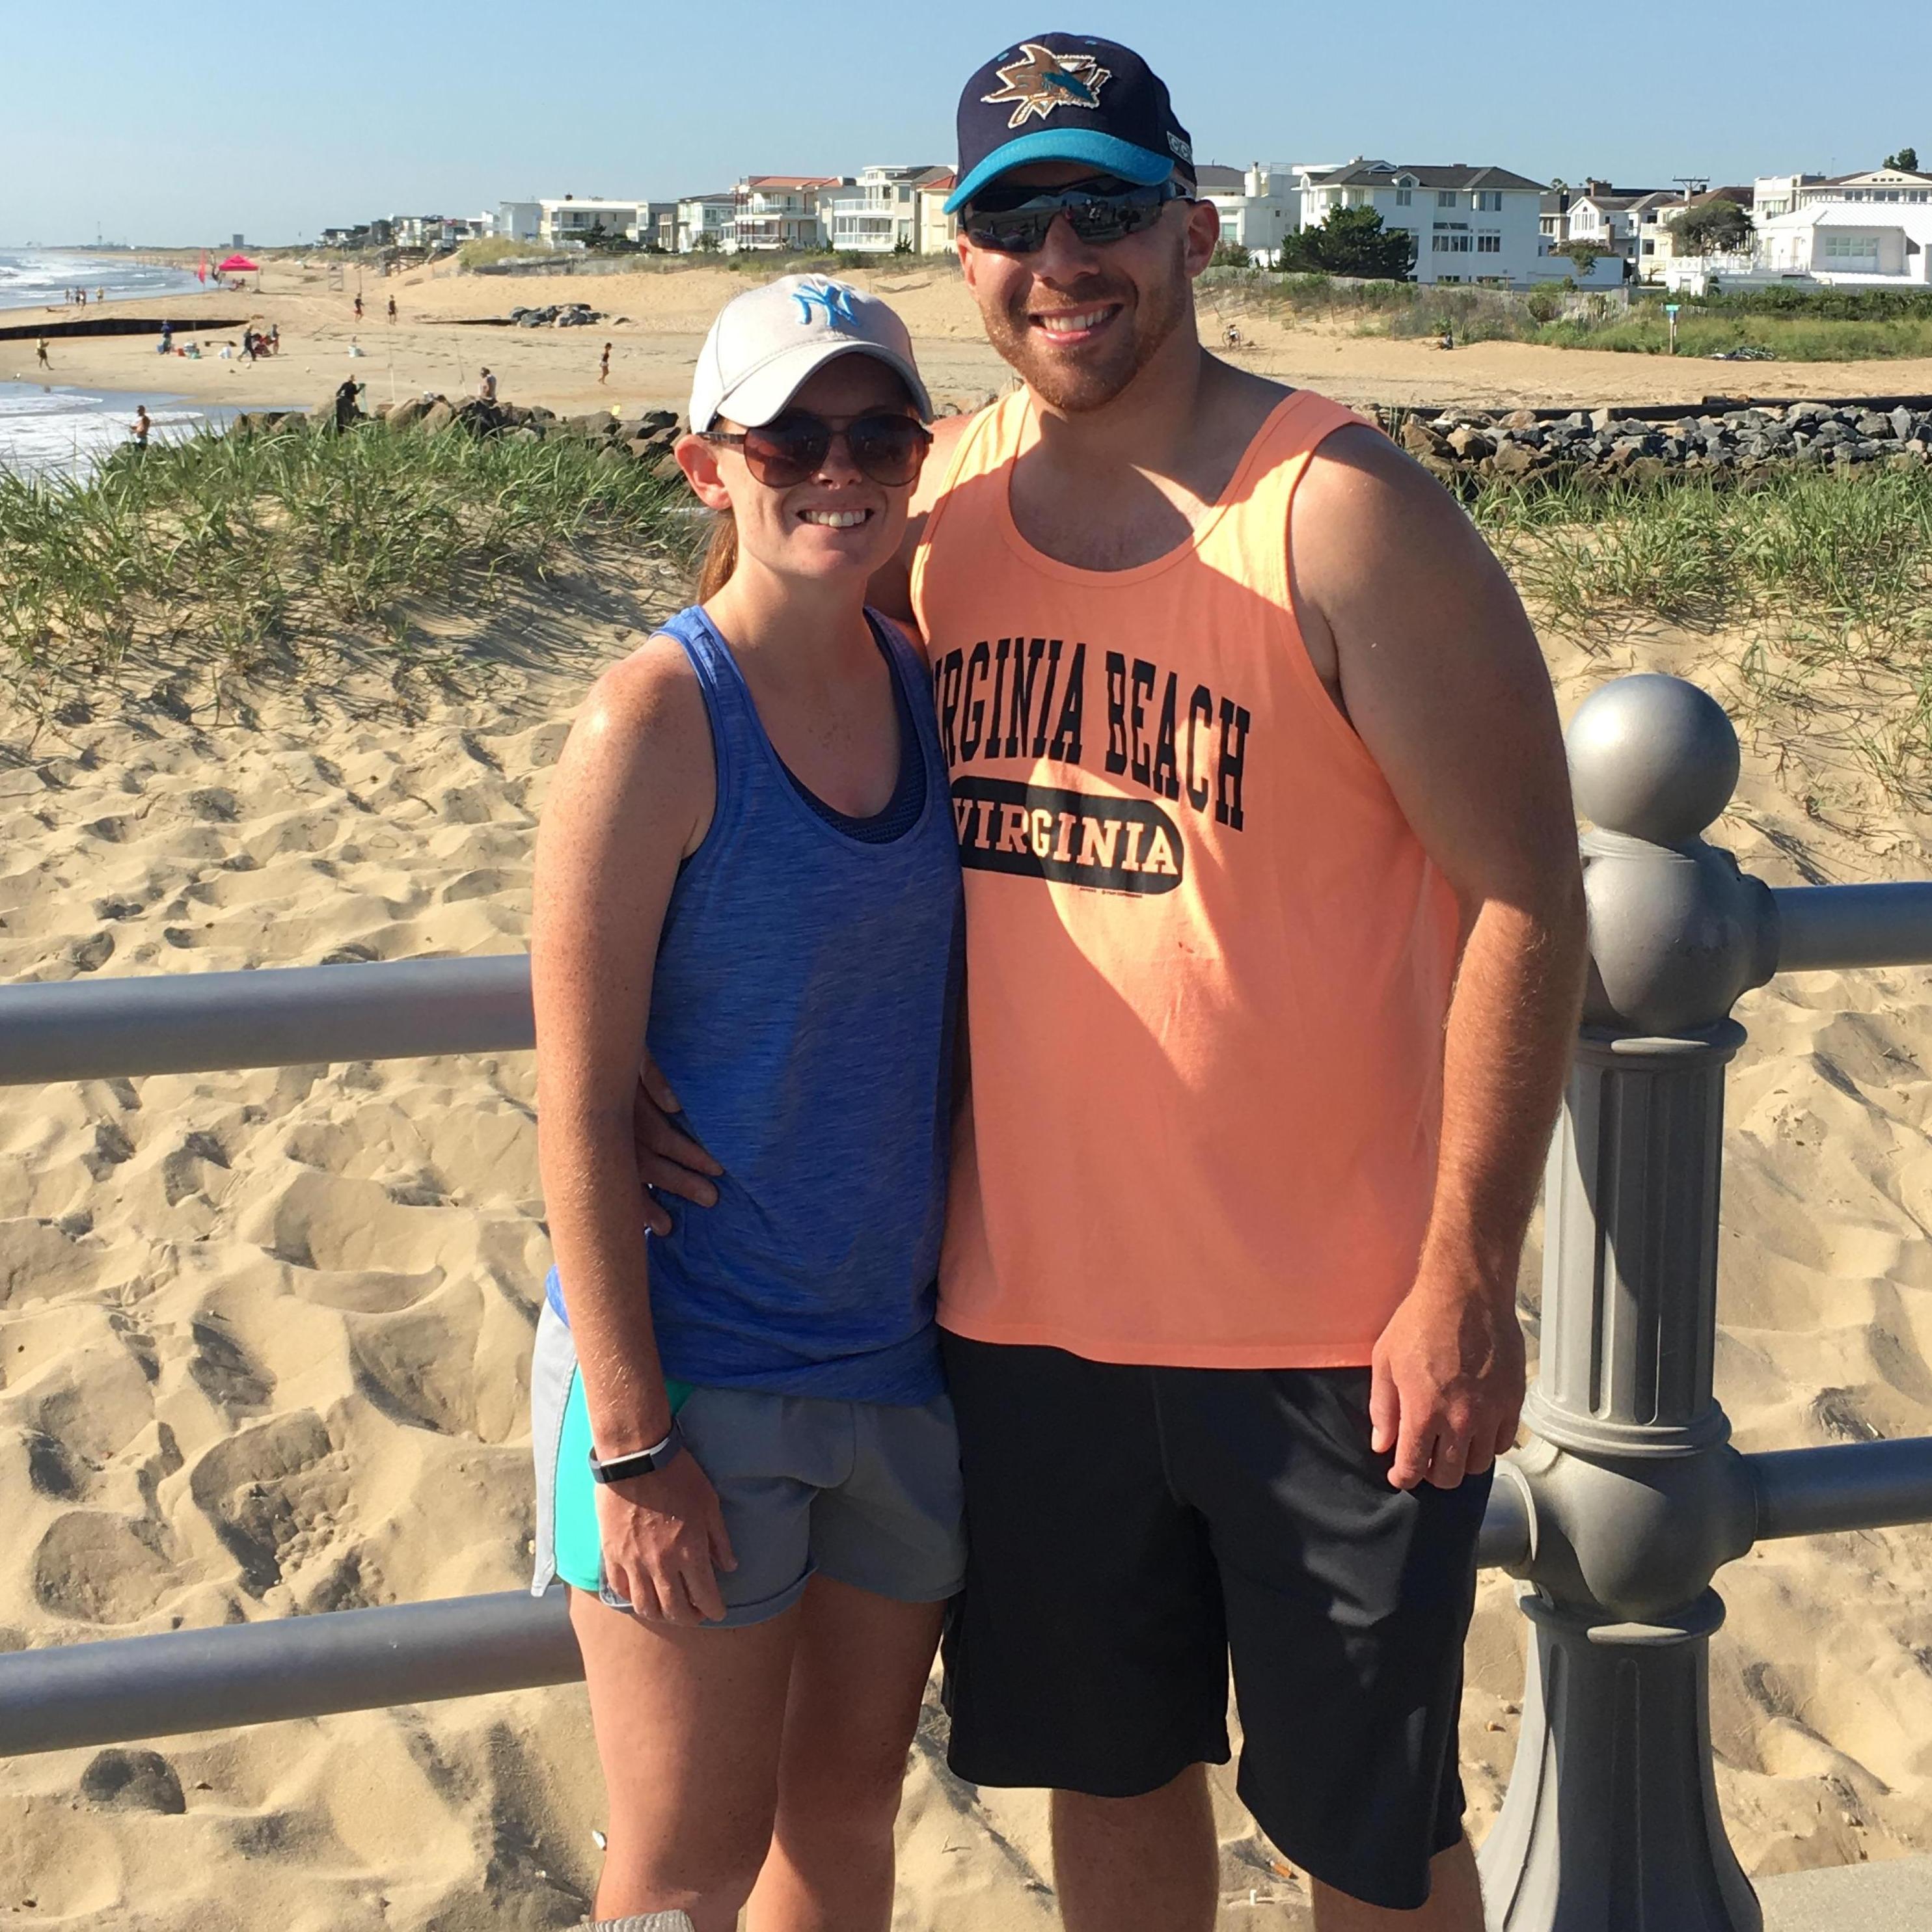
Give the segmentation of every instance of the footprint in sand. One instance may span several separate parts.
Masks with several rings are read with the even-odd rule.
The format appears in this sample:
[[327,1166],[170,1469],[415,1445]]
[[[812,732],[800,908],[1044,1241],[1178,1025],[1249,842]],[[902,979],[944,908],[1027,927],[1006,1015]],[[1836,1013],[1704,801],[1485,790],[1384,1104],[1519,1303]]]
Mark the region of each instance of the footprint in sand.
[[306,1409],[275,1418],[213,1444],[196,1462],[189,1478],[189,1492],[242,1570],[243,1586],[257,1597],[282,1580],[285,1560],[309,1553],[326,1518],[332,1520],[348,1499],[349,1474],[346,1458],[335,1449],[322,1419]]
[[154,1545],[161,1539],[158,1526],[102,1512],[77,1509],[56,1519],[42,1537],[34,1553],[34,1591],[41,1606],[55,1616],[96,1624],[125,1624],[152,1615],[176,1580],[173,1570]]

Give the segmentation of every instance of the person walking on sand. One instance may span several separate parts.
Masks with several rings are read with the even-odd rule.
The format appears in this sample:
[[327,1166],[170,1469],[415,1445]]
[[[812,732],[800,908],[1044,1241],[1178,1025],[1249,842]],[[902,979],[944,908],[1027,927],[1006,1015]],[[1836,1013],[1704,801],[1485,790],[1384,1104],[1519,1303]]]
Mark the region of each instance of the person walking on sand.
[[612,344],[608,340],[603,346],[600,361],[598,381],[600,386],[608,382]]
[[[1456,1753],[1462,1659],[1492,1461],[1514,1439],[1525,1378],[1515,1273],[1580,1009],[1586,935],[1574,822],[1554,700],[1535,639],[1505,575],[1453,500],[1388,440],[1338,404],[1239,370],[1201,346],[1192,289],[1219,237],[1166,88],[1138,54],[1112,41],[1049,33],[1006,50],[968,82],[958,104],[958,256],[989,340],[1024,386],[976,416],[944,424],[881,607],[916,616],[926,637],[966,883],[969,1088],[957,1137],[938,1308],[961,1440],[971,1546],[945,1646],[952,1769],[971,1784],[1050,1788],[1057,1901],[1067,1932],[1208,1932],[1216,1916],[1217,1845],[1204,1766],[1225,1761],[1230,1665],[1245,1737],[1238,1790],[1264,1833],[1310,1877],[1322,1932],[1482,1932]],[[642,1099],[640,1174],[662,1190],[714,1198],[695,1152]]]
[[37,339],[36,350],[37,366],[50,369],[48,338],[43,336]]
[[355,319],[359,324],[364,316],[364,302],[362,292],[358,290],[355,295],[353,301],[353,313]]
[[[963,1555],[957,1450],[932,1315],[944,1192],[962,908],[946,768],[922,660],[898,629],[865,608],[866,583],[898,544],[932,411],[903,323],[879,299],[824,278],[790,276],[728,303],[702,347],[677,461],[718,524],[698,598],[593,687],[560,760],[537,843],[532,940],[541,1170],[556,1258],[539,1320],[530,1381],[538,1496],[535,1590],[565,1578],[608,1790],[608,1841],[593,1911],[598,1926],[730,1932],[744,1909],[750,1932],[886,1932],[893,1918],[893,1819],[945,1601],[958,1588]],[[640,1213],[630,1090],[646,1047],[726,1168],[710,1214]]]
[[386,320],[388,324],[392,325],[396,322],[398,313],[397,304],[394,296],[392,292],[387,298],[386,308]]

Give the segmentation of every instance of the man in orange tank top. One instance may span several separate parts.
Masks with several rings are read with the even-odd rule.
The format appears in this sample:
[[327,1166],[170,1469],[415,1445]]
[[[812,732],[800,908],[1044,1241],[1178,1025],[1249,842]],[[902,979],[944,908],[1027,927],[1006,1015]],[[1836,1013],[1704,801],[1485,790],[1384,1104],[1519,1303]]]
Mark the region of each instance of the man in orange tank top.
[[1222,1760],[1229,1660],[1245,1732],[1240,1792],[1268,1836],[1312,1877],[1322,1932],[1387,1925],[1480,1932],[1456,1753],[1462,1652],[1492,1461],[1513,1442],[1524,1380],[1515,1273],[1579,1011],[1585,936],[1574,824],[1554,702],[1536,642],[1507,578],[1452,500],[1378,433],[1336,406],[1230,367],[1200,346],[1192,288],[1220,236],[1163,84],[1117,43],[1050,33],[1006,50],[968,81],[960,102],[959,256],[988,336],[1024,387],[975,418],[944,425],[916,499],[903,598],[927,636],[968,890],[970,1096],[960,1116],[940,1306],[967,1481],[971,1570],[948,1638],[952,1768],[972,1782],[1052,1786],[1057,1893],[1070,1932],[1208,1932],[1219,1886],[1204,1764]]
[[[972,1783],[1051,1787],[1058,1902],[1069,1932],[1210,1932],[1220,1886],[1204,1765],[1225,1761],[1230,1665],[1243,1725],[1240,1795],[1270,1839],[1311,1876],[1322,1931],[1480,1932],[1456,1761],[1462,1657],[1492,1460],[1513,1442],[1524,1382],[1515,1274],[1580,1006],[1585,932],[1574,829],[1554,703],[1536,642],[1507,578],[1453,500],[1381,434],[1334,404],[1231,367],[1200,346],[1192,291],[1220,232],[1162,83],[1118,44],[1050,32],[1006,50],[968,82],[960,102],[959,257],[990,338],[1024,386],[980,416],[939,425],[902,573],[874,585],[874,602],[918,619],[927,639],[967,889],[970,1092],[958,1118],[939,1305],[965,1478],[970,1569],[946,1639],[952,1767]],[[645,1179],[700,1202],[709,1186],[660,1157],[681,1144],[643,1104]]]

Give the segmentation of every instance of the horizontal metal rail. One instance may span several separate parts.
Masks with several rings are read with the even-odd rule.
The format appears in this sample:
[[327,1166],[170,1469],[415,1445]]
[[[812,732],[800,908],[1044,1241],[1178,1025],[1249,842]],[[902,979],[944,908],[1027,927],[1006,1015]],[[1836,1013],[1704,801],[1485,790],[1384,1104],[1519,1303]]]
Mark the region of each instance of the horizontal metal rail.
[[[581,1664],[560,1588],[539,1598],[518,1592],[48,1647],[0,1654],[0,1756],[16,1755],[556,1684],[581,1677]],[[1760,1454],[1745,1456],[1758,1496],[1758,1535],[1763,1539],[1932,1520],[1932,1438]],[[1479,1562],[1520,1573],[1530,1563],[1532,1532],[1528,1490],[1507,1460],[1499,1468],[1478,1544]]]
[[1773,888],[1771,895],[1778,919],[1777,971],[1788,972],[1932,963],[1932,882],[1903,882],[1856,886]]
[[[69,1080],[526,1049],[535,1043],[527,956],[514,954],[200,974],[157,975],[0,986],[0,1086]],[[1774,889],[1779,972],[1932,963],[1932,882]]]
[[0,1085],[526,1049],[535,1044],[527,955],[509,955],[194,974],[154,975],[0,986]]
[[1757,1537],[1762,1540],[1932,1522],[1932,1436],[1758,1453],[1745,1456],[1757,1494]]
[[519,1592],[266,1620],[260,1622],[48,1647],[0,1654],[0,1756],[17,1755],[557,1684],[581,1678],[582,1664],[561,1590],[539,1598]]

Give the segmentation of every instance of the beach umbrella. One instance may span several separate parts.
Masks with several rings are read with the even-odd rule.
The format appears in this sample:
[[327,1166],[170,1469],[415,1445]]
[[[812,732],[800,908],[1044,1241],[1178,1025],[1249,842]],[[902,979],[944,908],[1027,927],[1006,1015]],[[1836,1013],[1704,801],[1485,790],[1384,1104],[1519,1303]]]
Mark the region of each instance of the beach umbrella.
[[218,264],[216,271],[218,274],[257,272],[260,266],[258,262],[237,252],[230,255]]

